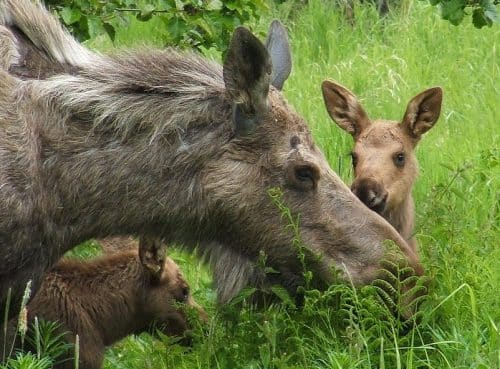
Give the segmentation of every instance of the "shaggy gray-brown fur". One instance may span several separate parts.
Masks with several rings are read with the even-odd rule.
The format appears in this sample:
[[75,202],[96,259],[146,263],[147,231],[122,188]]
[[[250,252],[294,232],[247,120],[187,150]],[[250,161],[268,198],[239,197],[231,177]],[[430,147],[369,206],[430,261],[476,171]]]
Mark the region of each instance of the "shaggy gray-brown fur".
[[198,55],[171,50],[138,50],[107,57],[88,51],[67,35],[46,11],[26,0],[0,0],[0,25],[19,29],[25,38],[57,62],[71,67],[42,80],[20,79],[0,70],[0,309],[4,308],[8,289],[12,287],[14,300],[19,301],[26,282],[31,279],[36,290],[43,274],[66,250],[92,237],[145,234],[181,244],[206,256],[212,266],[220,300],[227,301],[245,285],[262,281],[263,275],[256,263],[264,255],[267,264],[278,272],[272,276],[274,282],[283,284],[292,294],[303,281],[303,266],[293,243],[294,235],[269,195],[269,188],[281,188],[283,201],[294,215],[300,215],[299,227],[307,268],[313,271],[316,283],[328,283],[333,279],[331,269],[339,269],[341,277],[356,284],[368,283],[376,277],[380,261],[386,253],[385,239],[395,240],[419,275],[423,271],[417,257],[392,227],[382,218],[365,207],[331,169],[312,137],[308,126],[286,101],[277,87],[283,84],[283,71],[289,70],[288,57],[278,57],[285,49],[284,32],[270,33],[270,51],[247,30],[241,27],[235,30],[223,67]]

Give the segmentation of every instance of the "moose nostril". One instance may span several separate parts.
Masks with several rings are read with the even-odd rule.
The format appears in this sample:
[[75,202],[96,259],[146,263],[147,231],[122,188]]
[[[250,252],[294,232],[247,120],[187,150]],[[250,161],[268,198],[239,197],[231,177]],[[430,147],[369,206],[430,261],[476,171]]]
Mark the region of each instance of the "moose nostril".
[[377,203],[380,199],[380,197],[378,195],[378,193],[371,189],[369,189],[367,195],[367,199],[370,204],[372,204]]
[[385,207],[388,195],[384,188],[376,181],[372,179],[367,178],[355,181],[351,187],[351,189],[356,196],[368,207],[372,210],[379,213],[383,211]]

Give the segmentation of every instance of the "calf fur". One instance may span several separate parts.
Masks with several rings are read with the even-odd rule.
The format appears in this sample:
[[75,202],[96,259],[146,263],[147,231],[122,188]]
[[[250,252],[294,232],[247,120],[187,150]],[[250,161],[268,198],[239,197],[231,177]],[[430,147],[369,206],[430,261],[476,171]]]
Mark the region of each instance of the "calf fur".
[[[38,292],[28,305],[28,322],[33,321],[35,317],[49,321],[59,321],[61,331],[66,332],[65,337],[70,343],[75,343],[75,336],[79,335],[79,367],[83,369],[97,369],[102,367],[104,352],[106,347],[130,334],[139,333],[147,330],[156,321],[166,335],[181,336],[189,327],[185,311],[186,306],[195,309],[202,320],[206,320],[206,314],[190,295],[189,287],[176,264],[169,258],[155,258],[146,260],[146,255],[139,256],[136,249],[104,256],[90,261],[62,260],[46,275]],[[74,361],[71,355],[56,368],[74,368]]]

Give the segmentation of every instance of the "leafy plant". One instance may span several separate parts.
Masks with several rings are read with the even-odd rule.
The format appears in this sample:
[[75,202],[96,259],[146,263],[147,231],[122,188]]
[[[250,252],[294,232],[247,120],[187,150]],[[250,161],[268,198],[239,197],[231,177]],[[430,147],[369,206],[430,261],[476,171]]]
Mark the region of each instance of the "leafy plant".
[[20,352],[16,354],[15,358],[12,358],[7,361],[6,365],[0,365],[0,369],[49,369],[53,367],[53,362],[48,357],[38,358],[35,354],[31,353],[22,353]]
[[429,0],[432,5],[438,5],[440,8],[442,18],[449,21],[452,25],[459,25],[467,15],[472,15],[472,22],[476,28],[481,28],[485,26],[491,27],[495,23],[499,23],[497,10],[496,6],[500,3],[498,0]]
[[116,12],[116,9],[135,5],[135,1],[131,0],[111,0],[107,1],[97,0],[48,0],[46,3],[56,14],[67,27],[71,33],[81,41],[96,37],[101,34],[108,34],[111,39],[114,40],[117,26],[126,26],[129,20],[127,17]]
[[26,337],[26,343],[31,347],[36,348],[36,355],[38,358],[49,357],[55,362],[66,359],[64,357],[73,347],[73,345],[66,342],[64,338],[65,333],[61,331],[59,323],[35,319],[30,327],[29,333]]
[[[64,332],[61,332],[60,327],[58,323],[35,319],[28,328],[25,315],[27,310],[23,309],[19,319],[17,337],[11,336],[15,341],[20,340],[13,347],[15,356],[9,358],[4,366],[0,365],[0,369],[38,369],[51,368],[55,364],[62,363],[73,346],[64,340]],[[9,328],[14,328],[11,324]],[[9,346],[12,343],[8,342]],[[8,356],[11,356],[10,351]]]
[[228,41],[235,27],[250,21],[256,21],[267,8],[266,2],[262,0],[236,0],[228,1],[212,0],[208,1],[196,0],[158,0],[154,1],[116,0],[105,1],[99,0],[50,0],[48,3],[71,32],[81,41],[106,33],[114,41],[117,28],[127,26],[133,18],[143,22],[147,22],[157,17],[164,28],[166,44],[179,46],[184,48],[207,49],[212,47],[223,51],[227,47]]

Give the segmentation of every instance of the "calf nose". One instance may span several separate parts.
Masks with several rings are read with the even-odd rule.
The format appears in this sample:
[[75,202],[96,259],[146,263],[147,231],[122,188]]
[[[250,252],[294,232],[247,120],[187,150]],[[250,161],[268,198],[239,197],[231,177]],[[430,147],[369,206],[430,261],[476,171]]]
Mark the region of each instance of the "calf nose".
[[385,208],[387,200],[388,194],[387,192],[380,183],[370,178],[365,178],[354,181],[351,187],[351,189],[356,196],[369,208],[377,213],[381,213]]

